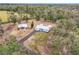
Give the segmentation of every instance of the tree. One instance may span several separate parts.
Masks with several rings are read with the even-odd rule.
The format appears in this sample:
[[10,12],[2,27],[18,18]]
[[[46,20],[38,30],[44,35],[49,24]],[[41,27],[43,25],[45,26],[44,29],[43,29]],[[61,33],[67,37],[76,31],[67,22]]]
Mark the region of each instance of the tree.
[[19,14],[20,18],[21,21],[23,17],[23,13],[26,13],[27,8],[26,10],[25,6],[17,6],[15,9],[18,14]]
[[54,19],[55,17],[53,13],[51,12],[53,11],[49,11],[47,17],[47,19],[53,22],[55,22],[56,19]]
[[23,20],[26,20],[26,23],[29,19],[27,15],[25,15],[24,17],[23,15]]
[[[58,27],[59,27],[68,31],[70,30],[71,31],[76,29],[76,25],[75,22],[71,19],[61,19],[57,21],[58,25]],[[62,27],[62,25],[63,25],[63,26]]]
[[79,19],[75,19],[76,24],[79,29]]
[[2,20],[0,18],[0,34],[1,38],[4,32],[2,25]]
[[10,21],[14,23],[14,25],[17,21],[17,17],[18,16],[14,15],[14,12],[10,17]]
[[20,46],[17,44],[15,39],[14,38],[10,38],[13,39],[11,41],[7,41],[6,44],[1,44],[0,46],[1,50],[0,48],[0,54],[11,54],[19,50]]
[[40,16],[39,15],[35,15],[37,16],[35,17],[38,22],[40,20]]

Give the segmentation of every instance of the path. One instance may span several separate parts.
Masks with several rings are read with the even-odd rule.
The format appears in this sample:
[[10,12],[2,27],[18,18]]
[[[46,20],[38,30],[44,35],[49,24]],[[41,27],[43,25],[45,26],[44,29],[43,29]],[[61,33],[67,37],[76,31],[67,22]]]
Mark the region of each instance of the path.
[[28,48],[29,47],[26,47],[23,45],[24,41],[28,39],[30,37],[35,33],[35,30],[33,30],[33,31],[29,33],[19,40],[18,42],[25,51],[28,51],[28,53],[33,55],[36,54],[37,56],[37,53],[36,53]]
[[33,31],[29,33],[22,38],[18,41],[20,44],[23,44],[23,42],[33,35],[35,32],[35,30],[33,30]]

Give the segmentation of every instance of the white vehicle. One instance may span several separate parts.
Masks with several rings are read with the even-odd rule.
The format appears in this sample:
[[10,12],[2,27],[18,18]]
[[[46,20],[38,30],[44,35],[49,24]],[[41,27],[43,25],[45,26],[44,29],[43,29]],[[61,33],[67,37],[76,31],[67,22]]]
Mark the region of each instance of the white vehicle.
[[42,24],[38,25],[37,25],[35,29],[36,31],[45,32],[49,32],[50,30],[51,29],[47,26],[45,26]]

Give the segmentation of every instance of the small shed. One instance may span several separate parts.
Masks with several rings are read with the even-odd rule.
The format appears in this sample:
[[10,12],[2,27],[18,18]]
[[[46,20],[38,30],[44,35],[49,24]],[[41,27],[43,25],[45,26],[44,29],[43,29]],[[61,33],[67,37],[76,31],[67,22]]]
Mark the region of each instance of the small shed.
[[18,29],[24,29],[28,28],[28,27],[27,23],[20,23],[22,24],[18,24]]

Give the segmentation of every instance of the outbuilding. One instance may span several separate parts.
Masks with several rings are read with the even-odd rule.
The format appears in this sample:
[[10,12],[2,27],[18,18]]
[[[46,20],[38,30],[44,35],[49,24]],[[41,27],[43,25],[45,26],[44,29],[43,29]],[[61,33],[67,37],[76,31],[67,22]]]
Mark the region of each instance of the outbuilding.
[[24,29],[28,28],[28,27],[27,23],[20,23],[22,24],[18,24],[18,29]]

